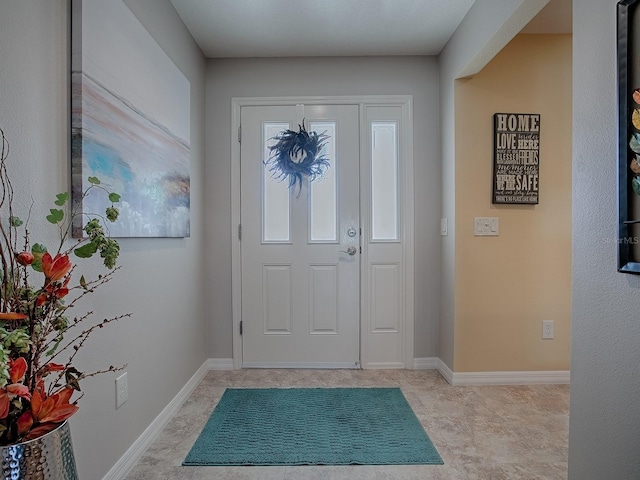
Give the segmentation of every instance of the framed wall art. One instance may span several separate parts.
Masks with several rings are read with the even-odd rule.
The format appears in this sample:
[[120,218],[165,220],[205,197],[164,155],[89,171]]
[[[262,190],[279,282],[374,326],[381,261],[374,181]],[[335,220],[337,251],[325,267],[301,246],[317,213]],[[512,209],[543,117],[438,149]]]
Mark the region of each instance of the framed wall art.
[[[72,190],[74,206],[84,213],[104,211],[104,195],[82,196],[90,177],[96,177],[111,190],[121,195],[120,214],[117,222],[108,226],[112,237],[188,237],[190,233],[190,83],[155,41],[122,0],[72,0],[71,148],[72,166]],[[81,225],[74,225],[74,236],[82,236]]]
[[618,271],[626,273],[640,274],[640,123],[640,8],[640,0],[624,0],[617,3],[617,47],[618,87],[618,224]]
[[495,113],[494,118],[493,186],[493,193],[492,200],[494,204],[538,204],[539,200],[540,124],[540,114],[514,113]]

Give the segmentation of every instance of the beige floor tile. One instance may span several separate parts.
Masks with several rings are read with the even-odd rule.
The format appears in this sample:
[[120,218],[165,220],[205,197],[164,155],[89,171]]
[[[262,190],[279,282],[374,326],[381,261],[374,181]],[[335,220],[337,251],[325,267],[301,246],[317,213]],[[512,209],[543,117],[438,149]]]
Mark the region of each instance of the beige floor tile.
[[[125,480],[202,480],[225,479],[252,480],[544,480],[563,480],[567,474],[569,388],[565,385],[502,386],[455,387],[450,385],[435,371],[405,370],[256,370],[210,371],[128,475]],[[443,459],[446,465],[351,466],[197,467],[182,467],[181,464],[226,388],[350,387],[400,387]]]

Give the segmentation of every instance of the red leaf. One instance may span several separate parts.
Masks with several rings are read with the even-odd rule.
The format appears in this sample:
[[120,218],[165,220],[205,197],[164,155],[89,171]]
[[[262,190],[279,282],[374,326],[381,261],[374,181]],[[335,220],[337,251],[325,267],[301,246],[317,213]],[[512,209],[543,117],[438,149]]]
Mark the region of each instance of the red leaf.
[[42,408],[43,400],[40,388],[36,388],[33,393],[30,404],[32,413],[35,418],[38,418],[40,414]]
[[7,394],[3,389],[1,392],[0,390],[0,419],[3,419],[7,417],[9,410],[10,406],[10,402],[9,398]]
[[40,307],[40,306],[44,305],[47,301],[47,296],[44,292],[37,297],[36,304],[36,306]]
[[38,438],[50,432],[59,426],[59,424],[51,423],[39,425],[28,432],[28,434],[23,438],[26,440],[30,440]]
[[64,388],[59,392],[52,396],[55,400],[56,407],[57,406],[63,405],[65,404],[69,404],[70,399],[73,394],[74,390],[70,388]]
[[28,316],[24,314],[15,312],[0,312],[0,320],[5,320],[9,321],[14,320],[23,320],[28,318]]
[[64,255],[58,254],[52,259],[51,255],[47,251],[42,258],[42,270],[46,278],[50,281],[56,281],[62,279],[71,269],[72,265],[69,259],[68,255]]
[[15,383],[6,386],[7,393],[21,397],[31,401],[31,395],[27,386],[19,383]]
[[42,402],[40,410],[37,416],[32,406],[32,410],[34,414],[34,418],[40,423],[43,423],[43,419],[51,414],[55,408],[55,398],[49,397]]
[[69,289],[64,287],[57,289],[55,292],[56,297],[60,299],[64,297],[69,293]]
[[64,404],[53,409],[50,414],[45,416],[40,419],[40,422],[43,423],[52,422],[59,423],[65,420],[73,415],[80,408],[75,405],[69,404]]
[[46,365],[45,366],[45,370],[49,372],[64,371],[65,367],[66,366],[51,362]]
[[34,422],[33,417],[30,411],[24,411],[17,420],[18,434],[20,437],[30,430]]
[[10,359],[10,366],[9,370],[11,381],[14,384],[22,381],[26,372],[27,368],[27,364],[26,360],[22,357],[18,357],[16,360]]

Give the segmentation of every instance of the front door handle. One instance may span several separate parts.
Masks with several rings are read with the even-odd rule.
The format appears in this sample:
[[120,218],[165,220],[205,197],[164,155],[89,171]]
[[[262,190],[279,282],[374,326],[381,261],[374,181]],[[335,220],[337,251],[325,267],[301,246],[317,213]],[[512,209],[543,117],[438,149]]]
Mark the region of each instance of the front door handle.
[[357,249],[355,246],[351,246],[345,251],[341,251],[341,253],[345,253],[351,256],[353,256],[357,253]]

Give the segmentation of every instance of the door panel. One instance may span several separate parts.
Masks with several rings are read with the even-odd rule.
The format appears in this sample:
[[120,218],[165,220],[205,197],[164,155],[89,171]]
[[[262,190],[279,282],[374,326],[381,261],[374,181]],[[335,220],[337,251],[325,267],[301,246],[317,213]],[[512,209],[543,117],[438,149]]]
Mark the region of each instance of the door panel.
[[[242,277],[243,367],[356,367],[359,363],[360,314],[359,309],[360,287],[359,156],[359,111],[356,105],[304,106],[304,122],[308,131],[327,132],[330,138],[324,152],[329,159],[330,167],[324,175],[312,182],[305,179],[301,187],[289,187],[288,180],[276,181],[264,163],[277,132],[288,129],[297,131],[303,121],[296,106],[242,106],[241,111],[242,138],[241,149],[241,211],[242,233],[241,249]],[[356,254],[347,253],[352,246]]]
[[363,301],[362,305],[363,327],[363,353],[362,363],[365,368],[407,368],[408,346],[406,329],[412,314],[409,310],[412,306],[412,269],[411,239],[412,220],[407,200],[412,198],[410,163],[406,160],[410,157],[403,151],[401,139],[403,131],[403,109],[399,106],[367,106],[364,110],[364,137],[365,153],[361,167],[363,180],[361,186],[361,196],[366,200],[363,204],[365,234],[362,240],[364,250],[363,261]]

